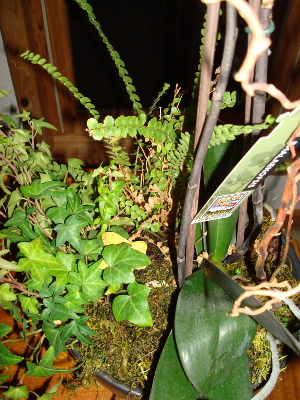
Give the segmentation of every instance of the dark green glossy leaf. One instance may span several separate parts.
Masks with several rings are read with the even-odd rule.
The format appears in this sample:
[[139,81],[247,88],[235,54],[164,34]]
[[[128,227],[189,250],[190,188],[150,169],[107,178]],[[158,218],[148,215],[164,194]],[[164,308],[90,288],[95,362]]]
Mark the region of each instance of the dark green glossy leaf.
[[88,222],[77,219],[74,214],[66,219],[65,224],[58,224],[55,228],[58,234],[56,240],[56,246],[60,246],[68,241],[79,253],[83,253],[84,249],[82,241],[80,234],[80,230],[84,228],[88,225]]
[[181,366],[175,345],[173,333],[171,333],[168,338],[161,355],[156,370],[150,396],[150,400],[198,400],[200,395],[188,380]]
[[236,318],[227,316],[233,305],[233,300],[217,285],[207,277],[204,271],[200,270],[193,274],[185,283],[179,295],[175,315],[175,329],[176,343],[181,362],[186,373],[193,386],[203,395],[208,395],[215,386],[223,384],[228,380],[234,368],[245,354],[255,335],[257,324],[252,318],[243,314]]
[[1,338],[7,335],[12,329],[11,327],[5,324],[0,323],[0,338]]
[[28,362],[26,363],[27,367],[26,375],[38,377],[49,377],[56,373],[61,373],[70,372],[76,370],[76,368],[70,369],[68,370],[57,368],[53,366],[54,354],[54,350],[52,346],[50,346],[46,353],[39,363],[38,365]]
[[149,294],[150,290],[147,286],[134,282],[129,284],[127,288],[128,295],[118,295],[114,300],[112,306],[114,315],[117,321],[126,320],[138,325],[143,326],[149,326],[153,323],[148,304],[147,298]]
[[66,352],[65,342],[61,340],[61,331],[59,331],[56,325],[48,322],[44,320],[43,327],[43,331],[45,334],[51,346],[53,346],[54,351],[54,355],[57,359],[59,351],[60,352]]
[[5,347],[3,343],[0,342],[0,366],[4,368],[8,365],[16,364],[22,361],[25,358],[18,356],[14,355]]
[[20,187],[20,189],[24,197],[31,197],[36,198],[49,189],[55,188],[59,186],[65,186],[65,184],[59,181],[52,181],[43,183],[42,184],[40,179],[37,179],[33,181],[31,185],[24,185]]
[[228,379],[221,385],[215,386],[209,394],[208,396],[209,400],[222,400],[226,399],[235,400],[248,400],[252,399],[253,394],[252,390],[251,375],[249,365],[249,361],[246,352],[239,360]]

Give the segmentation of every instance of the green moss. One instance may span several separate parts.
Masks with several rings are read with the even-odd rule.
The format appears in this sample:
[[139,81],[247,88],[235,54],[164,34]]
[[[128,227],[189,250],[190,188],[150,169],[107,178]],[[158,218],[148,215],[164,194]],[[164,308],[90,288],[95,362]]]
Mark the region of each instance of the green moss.
[[161,256],[145,269],[136,271],[136,278],[139,283],[145,283],[153,281],[158,281],[167,284],[161,287],[152,287],[148,298],[150,310],[154,321],[152,327],[140,327],[126,321],[119,322],[114,319],[111,307],[112,296],[103,297],[100,302],[92,306],[86,307],[86,312],[90,317],[87,324],[98,335],[89,338],[94,342],[93,346],[82,343],[76,343],[80,351],[83,365],[81,373],[78,375],[78,379],[89,379],[98,370],[107,371],[114,377],[133,387],[145,387],[147,380],[151,374],[158,355],[163,345],[168,331],[169,318],[172,322],[172,302],[176,288],[171,264]]

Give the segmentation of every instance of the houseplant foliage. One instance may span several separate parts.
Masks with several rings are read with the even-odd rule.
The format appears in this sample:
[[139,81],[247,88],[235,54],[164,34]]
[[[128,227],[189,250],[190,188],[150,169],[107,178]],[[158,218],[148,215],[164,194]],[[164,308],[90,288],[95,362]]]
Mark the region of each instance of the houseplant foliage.
[[[94,332],[85,325],[87,320],[83,306],[96,302],[104,295],[114,297],[113,309],[116,320],[126,320],[142,326],[152,325],[147,299],[150,288],[136,281],[134,270],[149,265],[151,260],[145,255],[147,244],[136,240],[142,230],[157,234],[164,229],[179,225],[182,198],[179,193],[185,192],[193,163],[193,128],[188,132],[185,126],[193,126],[194,121],[188,120],[191,110],[183,114],[180,108],[182,95],[179,89],[175,88],[173,102],[156,117],[153,112],[160,98],[168,88],[166,84],[147,112],[143,108],[124,63],[104,34],[88,1],[75,0],[84,11],[106,45],[133,104],[134,115],[101,118],[91,100],[78,91],[76,87],[42,56],[26,51],[21,56],[43,68],[68,88],[93,116],[87,122],[87,131],[96,140],[103,140],[111,160],[109,166],[101,166],[90,173],[84,170],[82,161],[70,158],[67,165],[60,165],[53,160],[49,146],[44,142],[35,140],[44,128],[56,129],[42,119],[32,119],[27,111],[17,116],[29,125],[29,129],[20,129],[13,120],[6,116],[1,116],[8,126],[8,133],[0,132],[0,185],[4,195],[0,203],[3,226],[0,235],[6,246],[1,252],[0,267],[0,305],[22,324],[25,340],[38,331],[50,344],[47,354],[34,365],[35,350],[27,364],[26,374],[36,376],[48,376],[60,370],[53,366],[53,360],[62,351],[66,351],[65,343],[72,335],[84,343],[92,343]],[[151,396],[152,400],[175,397],[181,391],[187,400],[204,396],[216,400],[225,398],[246,399],[252,397],[246,351],[255,334],[256,324],[249,316],[241,316],[234,320],[226,316],[233,303],[224,291],[206,277],[203,271],[197,271],[187,282],[179,296],[174,333],[170,334],[159,365]],[[226,125],[215,125],[209,144],[215,149],[207,151],[206,164],[206,179],[209,180],[209,167],[212,171],[221,162],[218,157],[236,136],[253,130],[266,128],[268,124],[252,126]],[[227,220],[210,228],[210,241],[215,262],[220,263],[225,255],[235,226],[235,220],[229,224]],[[4,345],[10,329],[2,324],[0,330],[2,337],[0,362],[1,367],[21,362],[23,357],[13,355]],[[137,149],[133,158],[126,154],[117,141],[128,136],[135,138]],[[235,92],[225,92],[220,100],[222,108],[234,106],[237,97]],[[5,394],[13,399],[28,396],[27,389],[21,386],[8,389]],[[167,385],[162,382],[166,364],[172,368]],[[200,47],[200,64],[195,80],[195,95],[200,73],[203,53]],[[198,365],[201,357],[212,358],[207,365]],[[214,353],[216,345],[224,333],[224,340]],[[242,379],[244,393],[236,391]],[[186,352],[190,354],[189,363],[183,363]],[[225,366],[224,359],[229,360],[233,370]],[[198,329],[209,327],[202,331],[199,340]],[[221,238],[217,235],[221,228],[224,233]],[[9,260],[10,253],[15,255],[14,261]],[[191,327],[187,336],[185,324]],[[4,383],[8,376],[4,374],[2,379]],[[233,368],[237,362],[240,368]]]

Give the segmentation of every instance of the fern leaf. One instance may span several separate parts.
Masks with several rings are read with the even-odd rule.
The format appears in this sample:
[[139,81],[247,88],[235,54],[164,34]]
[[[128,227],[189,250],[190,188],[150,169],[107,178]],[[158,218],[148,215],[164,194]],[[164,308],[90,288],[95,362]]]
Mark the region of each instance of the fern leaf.
[[58,79],[61,83],[69,89],[76,99],[77,98],[83,104],[94,117],[94,118],[98,119],[100,116],[97,110],[95,110],[95,106],[92,104],[90,99],[84,96],[80,93],[78,93],[78,89],[65,77],[60,74],[62,73],[56,72],[57,68],[49,63],[45,63],[47,59],[41,59],[39,54],[30,53],[28,49],[26,52],[22,53],[20,57],[29,60],[33,64],[37,64],[42,66],[54,79]]
[[133,104],[133,109],[139,114],[145,113],[142,109],[142,105],[140,103],[140,99],[135,92],[136,92],[136,88],[132,84],[132,79],[128,76],[128,72],[125,68],[125,63],[121,59],[119,53],[115,51],[113,47],[110,43],[102,30],[100,23],[96,20],[96,16],[93,12],[93,8],[88,4],[86,0],[75,0],[81,8],[87,12],[89,20],[95,27],[97,31],[103,42],[106,46],[112,59],[113,60],[125,85],[126,90]]
[[254,130],[261,130],[266,129],[271,125],[268,123],[261,123],[263,124],[248,125],[242,126],[244,125],[233,125],[229,124],[223,125],[219,125],[215,127],[210,141],[210,146],[212,146],[219,145],[221,142],[224,143],[228,140],[234,140],[237,135],[250,133]]

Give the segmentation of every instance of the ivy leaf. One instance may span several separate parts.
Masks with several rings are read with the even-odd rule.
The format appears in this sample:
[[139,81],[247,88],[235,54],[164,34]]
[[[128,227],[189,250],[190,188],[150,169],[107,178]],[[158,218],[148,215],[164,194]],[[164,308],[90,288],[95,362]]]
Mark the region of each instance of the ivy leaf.
[[75,250],[77,250],[80,254],[83,253],[84,249],[82,241],[80,234],[80,230],[84,228],[88,225],[88,221],[79,220],[73,215],[66,219],[65,224],[59,224],[54,228],[58,234],[56,240],[56,246],[60,246],[67,241],[73,246]]
[[4,395],[14,400],[20,400],[23,398],[28,398],[29,393],[27,390],[27,386],[25,385],[21,386],[17,386],[17,387],[10,386],[10,387],[7,391],[3,392]]
[[84,316],[79,319],[80,320],[74,321],[74,320],[60,328],[59,328],[62,332],[62,340],[66,341],[70,336],[74,335],[81,341],[88,344],[94,344],[91,340],[86,337],[86,335],[90,336],[94,336],[97,334],[88,327],[84,325],[84,322],[88,319]]
[[45,334],[51,346],[53,346],[54,351],[54,355],[57,359],[59,351],[60,352],[66,352],[65,341],[62,341],[61,337],[61,333],[58,329],[56,325],[51,323],[47,321],[44,321],[42,327],[43,331]]
[[0,342],[0,366],[4,368],[6,368],[8,364],[9,365],[16,364],[22,361],[25,358],[18,356],[14,355],[9,351],[7,349],[4,345],[4,344]]
[[65,306],[78,313],[83,313],[84,311],[82,305],[87,304],[89,304],[89,302],[85,300],[81,293],[79,286],[72,284],[68,284],[70,285],[66,285],[66,290],[67,288],[68,292],[64,297],[66,301]]
[[20,229],[13,228],[10,228],[6,229],[2,229],[0,232],[0,239],[6,238],[7,239],[14,243],[17,243],[21,241],[23,242],[28,241],[30,241],[31,240],[27,237],[20,235],[21,232]]
[[149,294],[150,290],[147,286],[135,282],[130,284],[129,284],[127,289],[128,295],[119,295],[114,299],[112,307],[114,315],[117,321],[125,320],[125,319],[135,324],[142,326],[149,326],[153,323],[148,304],[147,298]]
[[3,383],[11,377],[11,375],[6,375],[2,374],[1,376],[0,374],[0,384],[2,384]]
[[67,254],[61,251],[59,251],[56,253],[56,257],[62,265],[64,265],[67,270],[70,271],[76,271],[76,259],[74,255],[75,254]]
[[94,240],[89,239],[91,240],[83,240],[84,250],[84,255],[89,257],[92,258],[97,259],[99,254],[101,254],[103,247],[98,245],[100,244],[99,243],[97,239],[92,239]]
[[21,307],[25,314],[39,314],[39,309],[38,311],[37,305],[39,304],[36,298],[34,297],[28,297],[24,295],[20,294],[19,293],[18,297],[21,304]]
[[65,207],[61,206],[59,207],[53,207],[49,208],[46,212],[47,217],[51,218],[56,224],[63,223],[67,217],[71,215],[71,214]]
[[46,252],[42,248],[42,242],[41,238],[37,238],[29,243],[19,243],[18,246],[21,251],[26,257],[19,260],[19,265],[25,270],[29,270],[31,274],[37,278],[40,282],[44,282],[46,278],[51,270],[60,267],[60,262],[54,256]]
[[37,179],[33,181],[31,185],[26,185],[20,186],[20,189],[24,197],[38,198],[39,196],[48,190],[59,186],[64,186],[66,185],[62,182],[58,181],[52,181],[43,183],[42,184],[40,179]]
[[14,213],[13,217],[8,220],[4,225],[7,226],[16,226],[21,230],[24,235],[31,239],[35,239],[37,236],[32,230],[30,225],[27,219],[26,215],[23,211],[19,210],[18,210]]
[[78,264],[78,274],[70,273],[71,276],[75,278],[73,280],[77,285],[82,287],[82,291],[87,299],[94,302],[98,300],[102,295],[104,290],[107,285],[107,283],[101,279],[101,270],[99,267],[100,261],[87,266],[84,262],[80,260]]
[[83,217],[81,218],[87,219],[91,224],[93,221],[91,217],[87,212],[88,211],[93,209],[93,207],[89,205],[90,206],[84,206],[81,204],[81,200],[79,196],[78,196],[73,192],[71,192],[68,196],[68,201],[67,208],[69,212],[73,215],[77,215]]
[[6,308],[5,307],[7,306],[7,302],[9,302],[13,301],[17,299],[17,297],[10,288],[10,285],[7,283],[3,283],[5,284],[0,285],[0,307]]
[[5,324],[0,323],[0,338],[4,337],[5,336],[10,332],[12,328],[9,326]]
[[71,372],[77,369],[78,367],[73,368],[68,370],[57,368],[53,366],[54,354],[54,350],[53,346],[50,346],[43,358],[40,361],[38,365],[32,363],[28,361],[26,362],[27,368],[26,375],[38,377],[49,377],[56,373],[62,373]]
[[133,249],[126,243],[116,245],[110,245],[105,247],[102,254],[104,259],[109,266],[110,267],[104,270],[103,276],[104,280],[110,285],[118,283],[131,283],[135,281],[135,277],[131,269],[137,268],[148,265],[150,263],[150,259],[144,254],[138,251]]

